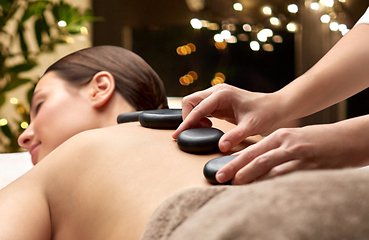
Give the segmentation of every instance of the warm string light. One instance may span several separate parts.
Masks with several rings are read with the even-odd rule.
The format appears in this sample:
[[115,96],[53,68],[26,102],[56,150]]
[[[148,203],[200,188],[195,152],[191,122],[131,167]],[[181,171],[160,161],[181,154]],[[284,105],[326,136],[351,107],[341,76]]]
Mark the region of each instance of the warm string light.
[[61,19],[58,23],[58,26],[61,27],[66,27],[67,25],[66,21],[62,20]]
[[[233,44],[239,41],[245,42],[246,41],[250,41],[250,49],[254,51],[258,51],[262,49],[268,52],[275,50],[272,42],[277,43],[282,43],[283,41],[281,37],[279,36],[276,41],[274,41],[272,29],[268,28],[258,27],[258,24],[252,25],[246,23],[242,25],[243,33],[238,33],[237,36],[233,35],[236,30],[236,25],[225,20],[221,27],[221,31],[214,34],[213,38],[215,47],[220,50],[227,48],[227,44]],[[280,28],[283,24],[278,13],[273,11],[271,6],[263,6],[261,9],[261,13],[269,17],[270,26]],[[220,26],[214,23],[210,23],[206,20],[201,20],[196,18],[192,18],[190,22],[191,26],[196,29],[206,28],[210,30],[217,30],[220,28],[215,26]],[[295,15],[299,11],[299,7],[295,4],[286,5],[286,9],[291,15]],[[287,30],[290,32],[294,32],[298,31],[298,24],[294,22],[290,22],[285,25]],[[233,3],[233,8],[235,11],[242,12],[243,10],[243,6],[240,2]],[[252,34],[251,38],[247,35]],[[254,40],[252,36],[257,37]],[[270,42],[269,39],[273,39]]]
[[345,0],[333,1],[335,0],[321,0],[317,1],[307,0],[305,2],[305,6],[310,8],[311,10],[315,11],[319,11],[323,14],[320,16],[320,20],[323,24],[327,24],[330,30],[333,31],[340,31],[342,35],[344,35],[349,31],[348,27],[344,23],[340,23],[339,15],[340,16],[344,16],[345,13],[342,10],[342,6],[340,5],[346,2]]
[[[227,21],[220,25],[216,23],[212,23],[206,20],[202,20],[194,18],[189,22],[194,29],[200,29],[205,28],[212,31],[218,31],[220,28],[220,32],[215,33],[213,37],[215,47],[220,50],[226,49],[228,44],[233,44],[239,41],[245,42],[250,41],[249,46],[252,51],[259,51],[262,49],[267,52],[271,52],[274,51],[274,45],[271,43],[283,43],[283,37],[274,34],[273,30],[262,26],[264,24],[254,24],[244,23],[242,26],[243,33],[238,33],[237,36],[232,35],[236,32],[236,25]],[[319,11],[323,12],[320,19],[323,24],[328,24],[329,29],[332,31],[340,31],[342,35],[346,34],[349,30],[346,25],[339,22],[339,17],[342,12],[342,6],[337,6],[337,4],[341,4],[346,2],[346,0],[305,0],[305,7],[309,7],[314,11]],[[261,9],[261,13],[268,17],[271,28],[280,28],[284,26],[286,30],[293,33],[299,31],[300,27],[299,23],[290,20],[299,12],[299,6],[295,4],[290,4],[285,6],[291,17],[286,17],[276,12],[274,12],[275,9],[270,6],[263,6]],[[187,76],[188,74],[181,77],[179,82],[183,85],[188,85],[194,82],[192,78]],[[211,82],[212,85],[224,83],[225,79],[216,75]],[[241,3],[237,2],[233,4],[233,9],[238,12],[242,12],[244,7]],[[177,53],[181,55],[187,55],[185,54],[180,54],[186,46],[177,47]]]
[[[267,52],[271,52],[274,51],[274,45],[267,41],[270,39],[273,43],[282,43],[283,39],[280,35],[274,35],[273,29],[256,26],[259,24],[251,25],[245,22],[242,26],[243,33],[238,33],[237,36],[233,35],[236,31],[236,25],[229,21],[224,21],[221,25],[204,20],[201,20],[197,18],[190,19],[190,24],[194,29],[199,30],[203,28],[213,31],[220,31],[215,33],[213,37],[215,47],[219,50],[226,49],[228,44],[234,44],[240,41],[245,42],[250,40],[250,49],[253,51],[258,51],[262,49]],[[270,16],[269,21],[271,26],[278,27],[282,26],[282,22],[277,15],[273,15],[272,7],[268,6],[263,6],[261,10],[263,15]],[[180,85],[187,86],[193,83],[197,78],[196,72],[190,71],[189,73],[179,78]],[[184,56],[190,54],[195,51],[195,45],[191,44],[186,44],[188,45],[181,46],[176,49],[178,55]],[[220,84],[225,82],[225,76],[221,73],[216,73],[214,77],[211,81],[212,85]],[[289,13],[294,14],[298,13],[298,7],[295,3],[285,6]],[[297,31],[297,24],[293,23],[288,23],[286,27],[288,31],[293,32]],[[233,3],[233,9],[239,12],[243,12],[243,6],[240,2]],[[254,35],[257,36],[255,40],[251,39]],[[250,38],[249,35],[252,35]]]
[[[13,97],[12,96],[9,100],[10,104],[15,105],[16,109],[19,114],[24,115],[26,112],[26,110],[17,98]],[[8,124],[8,120],[4,118],[3,118],[1,119],[0,120],[0,126],[4,126]],[[30,124],[24,121],[20,123],[20,127],[23,129],[26,129],[28,126]]]
[[[66,21],[62,20],[60,20],[57,24],[60,28],[64,28],[68,26],[66,25],[68,25]],[[83,26],[81,28],[80,26],[80,30],[79,28],[81,34],[86,35],[88,35],[88,31],[87,27]]]
[[8,124],[8,120],[4,118],[1,118],[0,121],[0,126],[6,126]]
[[233,7],[235,11],[242,11],[243,9],[243,5],[240,3],[234,3]]
[[196,51],[196,46],[192,43],[188,43],[187,45],[181,46],[176,49],[177,54],[180,55],[186,55],[191,54],[191,53]]
[[190,85],[191,84],[196,80],[197,80],[198,76],[196,72],[194,71],[189,71],[187,74],[181,77],[180,77],[179,81],[181,85],[186,86]]
[[224,74],[220,72],[217,72],[211,82],[212,87],[213,86],[215,85],[224,83],[226,78]]

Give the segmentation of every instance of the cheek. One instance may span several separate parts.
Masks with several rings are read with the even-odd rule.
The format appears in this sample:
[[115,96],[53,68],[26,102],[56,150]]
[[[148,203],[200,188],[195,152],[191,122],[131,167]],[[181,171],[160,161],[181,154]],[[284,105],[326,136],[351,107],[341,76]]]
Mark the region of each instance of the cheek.
[[50,107],[45,104],[37,117],[37,119],[34,124],[34,128],[37,133],[38,137],[42,144],[39,152],[40,156],[44,157],[53,150],[67,140],[81,131],[85,130],[83,124],[82,117],[77,118],[73,117],[74,112],[78,112],[78,107],[74,110],[68,110],[62,107],[56,109],[54,106]]
[[64,101],[63,103],[56,105],[55,104],[51,106],[45,104],[37,117],[37,126],[35,121],[35,128],[39,129],[40,136],[40,140],[42,143],[42,149],[40,149],[40,155],[45,156],[61,144],[73,136],[83,131],[93,129],[99,127],[96,121],[92,120],[96,118],[92,110],[86,104],[79,102],[68,102]]

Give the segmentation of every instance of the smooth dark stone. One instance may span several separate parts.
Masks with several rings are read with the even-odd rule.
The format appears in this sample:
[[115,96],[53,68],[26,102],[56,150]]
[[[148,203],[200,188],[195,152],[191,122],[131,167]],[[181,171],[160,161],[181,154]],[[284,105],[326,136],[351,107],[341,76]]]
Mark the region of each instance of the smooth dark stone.
[[182,109],[157,109],[159,110],[144,111],[140,114],[139,119],[140,124],[145,127],[159,129],[176,129],[182,122]]
[[[175,129],[179,126],[182,121],[182,109],[157,109],[155,110],[147,110],[127,113],[119,114],[117,118],[118,124],[123,123],[139,121],[142,126],[150,128],[167,129]],[[142,119],[140,116],[143,114]]]
[[144,111],[138,111],[136,112],[131,112],[127,113],[119,114],[117,118],[117,122],[118,124],[130,122],[134,122],[139,120],[139,118],[140,114]]
[[191,128],[193,129],[188,129],[180,133],[177,139],[177,143],[180,149],[186,152],[199,154],[204,153],[208,153],[215,152],[219,151],[218,143],[220,138],[224,134],[221,130],[214,128]]
[[225,183],[219,183],[216,179],[215,177],[217,172],[226,164],[231,161],[238,156],[232,155],[228,156],[225,156],[213,159],[206,163],[203,170],[203,173],[208,182],[212,184],[229,184],[232,182],[230,181],[229,181]]

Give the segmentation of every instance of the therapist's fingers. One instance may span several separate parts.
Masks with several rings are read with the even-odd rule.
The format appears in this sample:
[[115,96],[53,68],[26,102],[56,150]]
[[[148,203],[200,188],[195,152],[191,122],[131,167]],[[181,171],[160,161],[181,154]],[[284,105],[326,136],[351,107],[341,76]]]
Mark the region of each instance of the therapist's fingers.
[[230,150],[248,137],[254,134],[254,129],[252,129],[249,125],[245,124],[238,124],[238,125],[229,131],[227,132],[220,138],[219,143],[219,148],[222,152],[226,152]]
[[226,182],[234,178],[238,171],[246,166],[255,159],[260,156],[272,150],[280,147],[280,142],[273,140],[270,135],[269,137],[265,138],[258,142],[235,154],[236,155],[240,155],[234,159],[219,170],[216,175],[217,181],[221,183]]
[[[186,106],[182,109],[182,113],[184,120],[172,135],[175,140],[181,132],[187,129],[195,127],[197,123],[199,123],[205,117],[209,115],[217,109],[221,100],[218,96],[211,91],[206,92],[206,90],[201,93],[197,94],[203,96],[209,96],[204,99],[200,102],[201,97],[192,97],[188,100],[184,100]],[[210,92],[210,95],[207,94]]]
[[212,123],[213,125],[212,121],[205,117],[205,118],[202,119],[197,123],[196,124],[194,127],[195,128],[208,128],[212,127]]
[[205,90],[196,92],[183,98],[182,103],[182,115],[185,120],[189,113],[205,99],[211,95],[213,93],[214,89],[212,87]]
[[[240,122],[232,129],[224,134],[219,141],[219,148],[222,152],[226,152],[230,150],[249,136],[253,136],[260,133],[265,124],[264,124],[257,118],[252,116],[252,114],[244,113],[242,117],[236,117],[236,120]],[[260,154],[277,146],[276,141],[270,142],[269,141],[262,144],[263,145],[258,144],[258,154]],[[250,151],[249,149],[244,151]]]
[[302,168],[303,162],[300,160],[293,160],[286,162],[275,167],[269,171],[269,172],[262,176],[255,180],[257,181],[261,181],[284,175],[303,168],[303,166]]
[[232,180],[232,184],[240,185],[243,184],[247,184],[253,182],[269,172],[274,168],[289,161],[293,160],[292,156],[288,152],[284,151],[279,148],[267,152],[257,157],[248,164],[239,170],[235,175],[234,179]]

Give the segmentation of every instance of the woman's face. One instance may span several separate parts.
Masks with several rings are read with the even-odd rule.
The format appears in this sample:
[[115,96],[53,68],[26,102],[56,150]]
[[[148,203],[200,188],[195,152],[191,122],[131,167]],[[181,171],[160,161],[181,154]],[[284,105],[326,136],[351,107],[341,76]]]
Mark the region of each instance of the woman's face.
[[96,128],[94,121],[89,121],[93,116],[94,112],[88,101],[88,91],[87,87],[79,87],[73,86],[61,78],[55,73],[51,71],[44,75],[40,80],[36,86],[31,104],[31,108],[30,112],[31,118],[31,123],[24,133],[19,137],[18,141],[19,145],[29,150],[32,157],[33,164],[37,164],[40,160],[65,141],[74,135],[85,130]]

